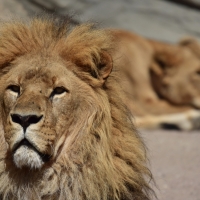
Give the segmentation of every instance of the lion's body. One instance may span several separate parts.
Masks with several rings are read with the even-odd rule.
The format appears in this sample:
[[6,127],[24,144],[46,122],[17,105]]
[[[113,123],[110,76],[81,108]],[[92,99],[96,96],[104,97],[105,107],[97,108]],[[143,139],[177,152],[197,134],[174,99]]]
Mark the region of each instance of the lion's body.
[[134,115],[141,116],[145,115],[150,112],[145,106],[151,101],[158,101],[158,97],[151,83],[151,78],[149,74],[149,70],[151,65],[154,52],[153,49],[146,39],[137,35],[121,30],[117,31],[113,30],[112,32],[114,36],[116,43],[118,46],[116,53],[114,56],[114,61],[118,67],[121,74],[121,78],[120,82],[122,87],[125,94],[124,97],[126,103]]
[[[197,118],[197,112],[191,107],[193,106],[198,107],[200,100],[200,90],[199,86],[200,82],[200,77],[198,73],[200,69],[200,60],[189,48],[182,44],[168,44],[166,43],[148,39],[130,32],[121,30],[112,30],[117,46],[117,50],[114,56],[114,61],[118,67],[121,77],[120,83],[124,93],[124,100],[135,117],[141,122],[143,117],[145,125],[146,117],[148,117],[148,122],[153,121],[155,122],[154,126],[159,126],[160,122],[160,116],[165,115],[161,123],[172,121],[170,119],[172,115],[181,116],[176,113],[181,113],[185,116],[184,119],[188,117],[188,112],[191,113],[191,118]],[[169,113],[169,120],[166,120]],[[151,122],[148,126],[152,126]],[[157,120],[154,119],[158,116]]]
[[121,100],[121,93],[118,84],[119,75],[113,65],[113,72],[109,76],[112,66],[109,54],[113,45],[108,33],[104,31],[95,30],[88,25],[81,25],[68,34],[66,24],[60,25],[49,19],[35,19],[29,24],[14,22],[4,24],[0,31],[0,70],[1,74],[0,81],[0,129],[1,133],[0,148],[0,195],[3,200],[84,200],[146,200],[150,198],[148,194],[151,190],[149,186],[149,179],[151,175],[146,165],[146,156],[145,147],[134,127],[128,112]]

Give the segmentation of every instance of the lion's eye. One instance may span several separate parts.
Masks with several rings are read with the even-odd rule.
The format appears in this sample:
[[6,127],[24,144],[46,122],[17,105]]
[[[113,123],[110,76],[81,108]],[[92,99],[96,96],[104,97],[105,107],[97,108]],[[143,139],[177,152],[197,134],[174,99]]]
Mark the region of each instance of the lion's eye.
[[53,91],[54,94],[61,94],[67,91],[66,90],[66,89],[62,87],[56,87]]
[[69,91],[65,88],[63,87],[58,87],[54,88],[54,89],[51,94],[50,97],[52,97],[56,95],[60,95],[66,92],[67,92]]
[[19,94],[20,92],[20,87],[17,85],[11,85],[6,88],[14,92]]

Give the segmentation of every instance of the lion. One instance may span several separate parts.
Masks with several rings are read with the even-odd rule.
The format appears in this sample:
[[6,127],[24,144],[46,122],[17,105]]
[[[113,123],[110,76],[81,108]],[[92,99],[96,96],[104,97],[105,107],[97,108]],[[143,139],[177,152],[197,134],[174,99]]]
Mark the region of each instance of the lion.
[[[195,120],[200,118],[200,113],[196,109],[200,109],[200,61],[193,49],[186,44],[186,39],[176,44],[170,44],[163,42],[148,39],[130,32],[122,30],[111,30],[117,47],[117,50],[114,55],[114,61],[118,67],[118,70],[121,74],[120,84],[124,93],[124,101],[134,115],[142,124],[146,123],[146,117],[148,117],[149,126],[159,126],[166,122],[177,124],[178,127],[182,129],[188,129],[195,128],[198,124]],[[187,126],[183,124],[191,124]],[[170,118],[176,119],[175,121]]]
[[6,22],[0,28],[0,126],[1,133],[0,156],[0,195],[2,200],[50,200],[133,200],[148,200],[153,192],[150,186],[151,173],[147,166],[146,148],[131,119],[131,115],[121,99],[121,90],[118,84],[120,76],[112,60],[112,52],[115,47],[112,36],[108,31],[95,28],[93,25],[87,24],[79,25],[71,30],[66,22],[58,22],[48,17],[37,17],[26,23],[20,21]]

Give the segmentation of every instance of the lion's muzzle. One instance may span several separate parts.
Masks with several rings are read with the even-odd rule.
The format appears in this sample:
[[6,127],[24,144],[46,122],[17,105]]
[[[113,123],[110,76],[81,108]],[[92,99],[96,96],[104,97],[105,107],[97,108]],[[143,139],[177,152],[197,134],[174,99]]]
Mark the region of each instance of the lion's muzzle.
[[11,118],[12,122],[19,124],[23,129],[23,137],[14,144],[12,148],[13,159],[15,164],[18,168],[26,167],[33,168],[37,169],[42,167],[44,163],[48,161],[50,157],[49,155],[45,154],[44,154],[38,149],[36,144],[31,140],[27,134],[30,132],[26,129],[31,125],[39,123],[43,116],[44,115],[25,115],[15,114],[11,114]]
[[39,116],[35,115],[26,115],[22,116],[24,115],[15,114],[11,114],[12,121],[19,124],[23,127],[24,133],[26,130],[26,128],[32,124],[36,124],[37,123],[42,119],[43,115]]

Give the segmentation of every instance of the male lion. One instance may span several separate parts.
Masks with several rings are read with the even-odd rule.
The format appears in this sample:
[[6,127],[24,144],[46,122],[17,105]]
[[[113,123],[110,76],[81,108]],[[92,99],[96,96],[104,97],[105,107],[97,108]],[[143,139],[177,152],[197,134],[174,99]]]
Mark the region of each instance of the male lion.
[[151,179],[151,174],[146,165],[146,157],[145,146],[136,131],[132,123],[127,110],[121,100],[120,88],[118,84],[119,75],[112,62],[111,52],[113,47],[112,39],[107,31],[94,29],[91,25],[81,25],[70,31],[66,23],[56,23],[53,19],[37,18],[27,24],[20,22],[10,22],[3,24],[0,30],[0,118],[1,122],[0,169],[0,191],[1,199],[6,200],[16,199],[21,200],[105,200],[149,200],[151,191],[148,179]]
[[[121,74],[120,84],[124,92],[124,100],[129,108],[139,121],[148,126],[158,126],[165,122],[176,125],[182,129],[189,129],[193,128],[197,125],[199,126],[196,122],[200,117],[200,112],[191,107],[200,108],[200,60],[192,50],[192,48],[185,44],[185,40],[178,44],[169,44],[153,40],[150,40],[130,32],[121,30],[111,30],[117,46],[117,50],[114,55],[114,62],[118,66],[118,70]],[[147,115],[149,125],[145,122]]]

